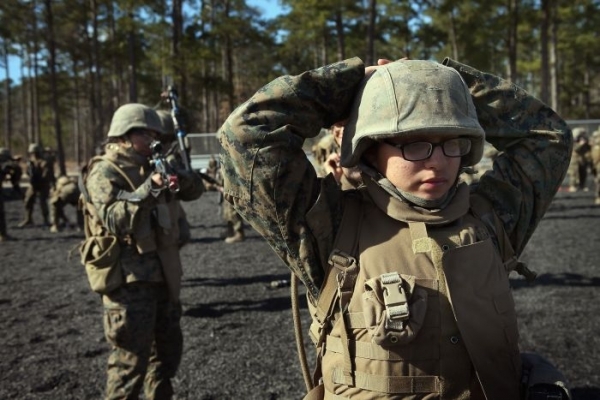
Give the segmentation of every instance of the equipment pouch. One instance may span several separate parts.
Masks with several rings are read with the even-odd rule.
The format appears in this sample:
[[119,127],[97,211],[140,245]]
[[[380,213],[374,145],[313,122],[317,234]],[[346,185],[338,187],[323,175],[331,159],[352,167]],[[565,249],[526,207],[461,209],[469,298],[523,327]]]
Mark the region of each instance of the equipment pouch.
[[423,323],[427,308],[427,294],[426,290],[415,285],[415,277],[396,273],[388,273],[366,281],[364,287],[365,291],[362,296],[365,324],[372,336],[373,342],[382,346],[390,346],[409,343],[416,337]]
[[119,287],[123,284],[124,280],[119,260],[120,246],[116,236],[93,236],[85,240],[80,249],[81,261],[85,268],[90,286],[93,291],[102,294],[106,294]]

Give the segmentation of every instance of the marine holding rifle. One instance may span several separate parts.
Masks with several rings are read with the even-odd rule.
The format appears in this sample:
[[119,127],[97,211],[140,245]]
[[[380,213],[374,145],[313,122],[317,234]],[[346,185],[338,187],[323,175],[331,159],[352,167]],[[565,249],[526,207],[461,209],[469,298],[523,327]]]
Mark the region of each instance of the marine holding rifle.
[[155,110],[142,104],[126,104],[117,109],[112,119],[103,155],[92,158],[82,172],[81,181],[86,239],[79,250],[92,289],[101,294],[104,307],[104,330],[110,349],[105,399],[137,399],[142,388],[147,399],[171,399],[173,394],[171,380],[175,375],[181,359],[183,339],[180,325],[181,307],[179,297],[182,269],[179,252],[180,238],[178,222],[179,200],[190,201],[199,198],[204,189],[201,178],[191,171],[171,165],[168,173],[175,175],[177,185],[168,189],[165,171],[157,172],[151,164],[151,145],[164,133],[160,118]]
[[[534,274],[516,262],[561,185],[568,168],[573,135],[563,119],[538,99],[506,80],[447,58],[443,63],[419,60],[379,61],[377,66],[366,66],[356,57],[294,76],[282,76],[263,87],[229,116],[219,133],[225,198],[259,232],[306,287],[312,322],[310,333],[316,348],[317,366],[314,376],[303,369],[309,399],[566,399],[569,395],[561,375],[538,356],[519,352],[516,310],[508,279],[514,269],[531,278]],[[359,167],[363,184],[343,191],[331,174],[320,179],[303,150],[303,142],[339,121],[345,121],[341,150],[341,167]],[[494,164],[472,187],[459,180],[461,171],[482,159],[485,139],[501,152]]]

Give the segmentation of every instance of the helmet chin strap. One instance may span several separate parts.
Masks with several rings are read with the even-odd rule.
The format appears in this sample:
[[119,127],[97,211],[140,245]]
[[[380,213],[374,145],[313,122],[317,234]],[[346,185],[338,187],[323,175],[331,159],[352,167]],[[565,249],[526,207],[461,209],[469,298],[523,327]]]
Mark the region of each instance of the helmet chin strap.
[[394,185],[378,171],[369,165],[361,161],[359,164],[362,173],[374,180],[386,191],[395,198],[406,203],[430,210],[445,208],[455,195],[459,179],[457,174],[455,184],[450,189],[442,198],[430,200],[421,198],[401,190]]

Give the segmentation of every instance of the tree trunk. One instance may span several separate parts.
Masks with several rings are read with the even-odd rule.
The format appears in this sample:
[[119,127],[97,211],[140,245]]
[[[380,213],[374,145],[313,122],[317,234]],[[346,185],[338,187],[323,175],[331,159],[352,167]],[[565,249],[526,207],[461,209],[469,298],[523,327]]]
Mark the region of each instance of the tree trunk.
[[549,40],[549,29],[551,22],[551,8],[550,4],[551,0],[542,0],[541,5],[541,14],[542,16],[540,36],[541,42],[541,71],[540,94],[540,98],[544,103],[549,104],[550,96],[550,82],[549,49],[550,45]]
[[375,61],[374,41],[376,20],[376,12],[377,0],[369,0],[368,17],[368,21],[366,43],[367,43],[365,65],[374,65]]
[[517,45],[518,41],[517,32],[518,34],[519,11],[518,7],[519,3],[518,0],[508,0],[509,16],[508,48],[508,69],[509,67],[508,76],[509,78],[514,84],[517,80]]
[[94,124],[92,127],[93,131],[93,136],[98,143],[102,141],[105,126],[104,111],[104,104],[102,92],[102,64],[100,60],[100,42],[98,36],[98,4],[97,0],[91,0],[92,24],[92,56],[90,67],[94,67],[92,72],[92,92],[95,99],[95,104],[99,104],[99,107],[95,107],[91,110],[92,112]]
[[459,59],[458,48],[456,33],[456,28],[455,23],[454,12],[453,10],[449,12],[449,38],[453,56],[454,59],[457,60]]
[[557,30],[558,22],[557,24],[556,4],[554,0],[548,0],[551,2],[550,15],[550,24],[549,28],[550,38],[549,42],[550,46],[549,51],[549,56],[550,86],[551,92],[550,94],[551,98],[550,100],[551,108],[560,114],[559,93],[558,71],[557,48],[558,35]]
[[4,88],[5,99],[4,110],[4,146],[9,149],[11,148],[12,117],[11,88],[9,61],[9,51],[8,40],[5,38],[3,42],[4,52],[5,75]]
[[338,9],[335,13],[336,39],[337,37],[337,61],[343,60],[346,58],[345,53],[345,38],[343,22],[342,15],[342,10]]
[[56,61],[56,46],[53,25],[52,0],[45,0],[46,10],[46,20],[48,32],[47,34],[48,42],[48,49],[49,55],[48,66],[50,70],[51,96],[52,111],[53,115],[59,167],[60,175],[66,175],[66,171],[63,146],[62,141],[62,135],[59,114],[58,93],[57,84]]
[[[228,102],[227,107],[227,112],[229,113],[233,112],[235,102],[233,82],[234,82],[232,47],[231,38],[228,32],[223,39],[224,45],[224,67],[223,71],[224,75],[223,78],[226,83],[227,99]],[[223,19],[226,20],[229,18],[230,10],[230,1],[226,0],[224,6],[224,12]]]
[[133,27],[134,21],[134,13],[130,10],[128,14],[129,15],[130,21],[131,26],[128,32],[128,43],[129,67],[128,65],[129,73],[129,102],[137,103],[137,69],[135,32]]

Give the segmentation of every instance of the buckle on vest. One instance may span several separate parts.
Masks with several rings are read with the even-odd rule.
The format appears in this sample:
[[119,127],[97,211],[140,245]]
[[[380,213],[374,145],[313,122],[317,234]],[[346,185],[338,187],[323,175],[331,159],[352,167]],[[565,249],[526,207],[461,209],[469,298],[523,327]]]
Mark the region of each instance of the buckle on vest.
[[404,322],[409,319],[409,311],[408,302],[405,291],[402,285],[402,279],[397,272],[393,272],[380,275],[383,288],[383,298],[387,317],[385,327],[390,329],[403,330],[404,328]]

